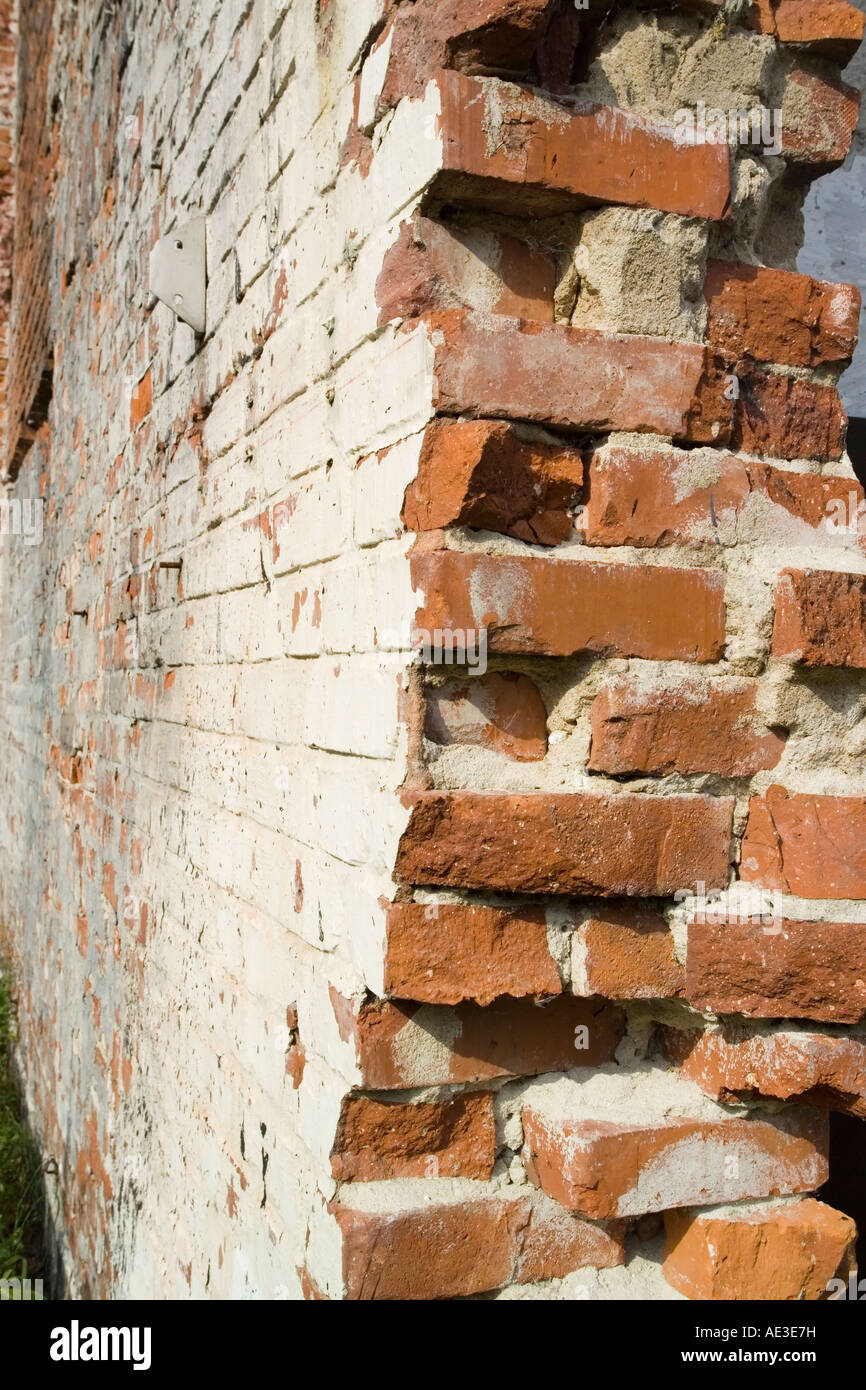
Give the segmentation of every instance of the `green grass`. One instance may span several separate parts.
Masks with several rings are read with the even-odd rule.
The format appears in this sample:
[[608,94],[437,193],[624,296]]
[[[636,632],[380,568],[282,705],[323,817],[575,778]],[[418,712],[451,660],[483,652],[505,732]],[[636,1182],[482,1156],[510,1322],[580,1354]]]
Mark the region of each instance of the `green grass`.
[[0,963],[0,1280],[38,1278],[41,1272],[41,1219],[42,1199],[40,1162],[35,1146],[22,1120],[21,1104],[11,1067],[11,1053],[16,1027],[16,1016],[9,972]]

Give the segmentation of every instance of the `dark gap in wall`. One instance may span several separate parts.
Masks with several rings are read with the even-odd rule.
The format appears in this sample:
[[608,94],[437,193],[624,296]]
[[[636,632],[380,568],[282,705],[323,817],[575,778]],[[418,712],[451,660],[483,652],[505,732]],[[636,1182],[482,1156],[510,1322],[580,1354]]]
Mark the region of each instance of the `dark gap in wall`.
[[821,1190],[821,1199],[854,1219],[858,1228],[857,1258],[860,1271],[866,1271],[866,1120],[845,1113],[830,1112],[830,1179]]

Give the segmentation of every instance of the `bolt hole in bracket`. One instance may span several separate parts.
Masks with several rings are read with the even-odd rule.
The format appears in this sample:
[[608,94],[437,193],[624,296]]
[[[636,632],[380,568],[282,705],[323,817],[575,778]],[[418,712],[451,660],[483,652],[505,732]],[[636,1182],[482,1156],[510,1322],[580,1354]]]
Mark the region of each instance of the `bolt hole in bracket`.
[[150,256],[150,292],[170,308],[179,319],[191,326],[197,335],[204,335],[206,323],[206,300],[207,278],[206,253],[206,218],[199,217],[177,228],[153,246]]

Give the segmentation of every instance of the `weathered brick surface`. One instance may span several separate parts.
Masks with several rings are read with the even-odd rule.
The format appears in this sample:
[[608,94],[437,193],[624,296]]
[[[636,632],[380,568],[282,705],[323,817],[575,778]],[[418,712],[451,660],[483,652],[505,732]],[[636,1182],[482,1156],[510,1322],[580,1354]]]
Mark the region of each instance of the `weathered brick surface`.
[[758,688],[751,681],[717,682],[687,679],[674,686],[643,686],[636,682],[621,682],[606,688],[596,697],[591,709],[592,741],[589,767],[613,774],[648,773],[657,775],[675,771],[684,773],[713,772],[726,776],[746,776],[777,764],[784,749],[784,739],[762,727],[755,708]]
[[861,295],[856,286],[824,284],[805,275],[726,262],[710,261],[703,289],[709,308],[708,341],[720,353],[733,362],[746,355],[758,361],[808,367],[849,360],[857,344]]
[[344,1101],[331,1159],[333,1177],[343,1181],[375,1181],[404,1177],[454,1177],[481,1180],[491,1177],[496,1149],[492,1095],[482,1092],[475,1092],[440,1102],[384,1103],[360,1095]]
[[722,887],[728,876],[732,800],[699,796],[659,797],[635,795],[557,794],[514,795],[428,792],[414,798],[409,823],[400,842],[395,873],[404,882],[539,893],[658,896],[672,895],[683,884],[703,881],[710,887]]
[[610,906],[602,909],[582,923],[574,933],[572,965],[572,987],[575,993],[622,1000],[644,998],[661,1000],[684,995],[685,977],[683,967],[676,958],[672,936],[663,917],[651,911]]
[[813,1018],[824,1022],[857,1023],[866,1011],[866,927],[860,923],[828,923],[784,920],[773,924],[730,922],[720,925],[697,921],[689,926],[686,995],[696,1008],[760,1018]]
[[[627,112],[594,105],[573,111],[519,86],[450,72],[435,78],[441,104],[438,133],[443,146],[442,196],[465,196],[508,211],[516,184],[535,211],[560,211],[577,203],[600,202],[652,207],[681,214],[721,219],[726,211],[730,188],[728,164],[722,150],[709,144],[683,148],[676,143],[667,127],[656,126]],[[845,105],[836,118],[841,125],[848,110]]]
[[594,1067],[611,1060],[624,1031],[621,1011],[601,1001],[572,998],[563,995],[540,1007],[531,999],[501,999],[486,1007],[461,1002],[454,1010],[401,1002],[378,1001],[363,1004],[357,1012],[345,1009],[344,1033],[354,1046],[361,1083],[368,1090],[404,1089],[417,1086],[486,1081],[509,1075],[538,1075],[548,1071],[566,1071],[578,1066]]
[[612,1120],[603,1114],[575,1117],[551,1115],[530,1100],[522,1113],[530,1173],[542,1189],[569,1209],[595,1219],[638,1215],[692,1205],[704,1205],[809,1190],[821,1184],[827,1173],[827,1124],[819,1112],[788,1110],[783,1117],[755,1114],[746,1119],[720,1116],[716,1119],[669,1115],[642,1121]]
[[544,998],[561,993],[561,980],[548,944],[544,909],[533,907],[511,910],[443,903],[396,903],[389,909],[385,989],[393,998],[451,1005],[470,999],[484,1006],[503,996],[536,996]]
[[452,681],[426,688],[425,736],[435,744],[488,747],[515,761],[530,762],[543,760],[547,751],[546,710],[538,689],[528,676],[506,673],[491,673],[460,682]]
[[710,661],[721,655],[724,641],[724,578],[720,571],[664,568],[638,570],[633,567],[518,557],[502,557],[444,550],[413,555],[412,576],[425,601],[414,617],[419,632],[454,631],[486,632],[490,651],[547,655],[570,655],[584,650],[661,660]]
[[[734,417],[734,403],[725,397],[726,379],[717,360],[699,344],[677,343],[570,327],[499,321],[490,315],[454,310],[427,316],[434,351],[435,404],[442,413],[505,417],[594,433],[617,431],[651,432],[694,443],[724,442],[730,438]],[[757,387],[766,397],[739,427],[743,438],[781,450],[805,438],[810,448],[831,449],[841,425],[834,391],[804,382],[783,382],[784,390],[758,376]],[[796,412],[807,404],[823,411],[813,422],[799,420]]]
[[788,793],[783,787],[771,787],[765,796],[752,798],[742,850],[740,876],[747,882],[808,898],[859,899],[866,897],[866,847],[863,840],[866,829],[866,799],[859,797],[841,797]]
[[493,1195],[481,1200],[468,1198],[460,1204],[436,1203],[394,1211],[356,1210],[349,1197],[335,1209],[343,1240],[344,1296],[350,1300],[455,1298],[513,1283],[524,1283],[559,1277],[584,1266],[610,1268],[625,1263],[622,1232],[615,1222],[610,1228],[578,1220],[542,1197]]
[[662,1044],[669,1058],[680,1066],[682,1074],[695,1082],[709,1095],[724,1102],[759,1097],[784,1100],[792,1099],[866,1117],[866,1041],[849,1030],[839,1034],[799,1029],[759,1030],[758,1025],[726,1020],[721,1030],[705,1033],[681,1032],[668,1028],[663,1030]]
[[776,592],[772,651],[774,656],[813,667],[866,667],[866,575],[824,571],[787,570],[781,575]]
[[514,237],[486,230],[471,232],[456,226],[450,229],[425,217],[402,225],[397,241],[387,254],[375,289],[382,324],[397,318],[412,318],[429,311],[463,306],[477,310],[536,321],[553,322],[555,260]]
[[588,467],[589,487],[587,500],[578,522],[588,544],[652,546],[719,544],[728,547],[749,539],[754,531],[754,518],[766,505],[774,508],[768,523],[775,534],[819,543],[851,524],[856,537],[863,489],[853,476],[820,476],[792,471],[720,451],[673,449],[669,447],[606,444],[592,453]]
[[576,504],[584,476],[580,451],[551,439],[540,439],[503,421],[436,419],[426,430],[415,477],[407,489],[402,516],[408,529],[425,532],[456,524],[510,535],[525,541],[553,546],[569,538],[574,526],[570,510]]
[[856,1226],[850,1217],[818,1201],[808,1199],[779,1207],[760,1205],[726,1213],[674,1211],[665,1214],[666,1243],[663,1269],[668,1282],[691,1299],[708,1302],[747,1299],[762,1301],[814,1301],[826,1298],[829,1281],[838,1276],[847,1284],[849,1273],[856,1268]]

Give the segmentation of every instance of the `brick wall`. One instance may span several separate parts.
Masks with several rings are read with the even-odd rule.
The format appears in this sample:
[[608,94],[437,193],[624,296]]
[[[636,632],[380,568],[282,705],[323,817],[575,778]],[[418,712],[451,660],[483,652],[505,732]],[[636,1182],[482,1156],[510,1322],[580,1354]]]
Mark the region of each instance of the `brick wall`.
[[[796,272],[803,201],[813,180],[845,161],[859,103],[838,72],[862,37],[862,16],[844,1],[759,0],[737,19],[719,0],[578,8],[555,0],[306,0],[101,6],[55,0],[51,43],[39,40],[42,8],[22,12],[18,81],[40,95],[45,134],[32,154],[20,107],[18,188],[49,152],[54,176],[48,294],[54,389],[46,422],[22,454],[12,497],[45,503],[42,545],[6,535],[2,550],[0,906],[21,985],[21,1060],[49,1176],[56,1255],[72,1295],[175,1298],[817,1298],[852,1262],[854,1222],[815,1196],[828,1178],[828,1109],[863,1113],[866,781],[862,771],[865,557],[836,381],[856,347],[859,293]],[[208,328],[200,340],[148,293],[147,264],[153,241],[198,215],[207,216]],[[769,119],[761,146],[684,137],[689,121],[755,108]],[[12,312],[11,380],[35,340]],[[17,223],[16,267],[41,241]]]

